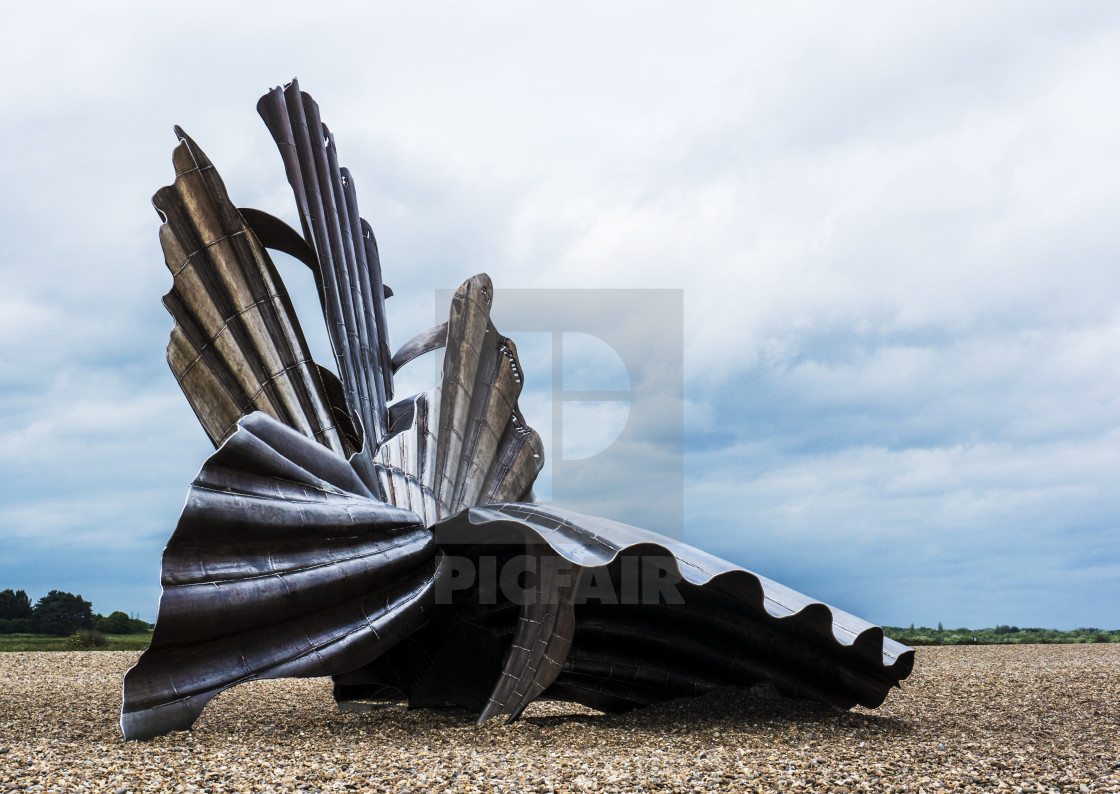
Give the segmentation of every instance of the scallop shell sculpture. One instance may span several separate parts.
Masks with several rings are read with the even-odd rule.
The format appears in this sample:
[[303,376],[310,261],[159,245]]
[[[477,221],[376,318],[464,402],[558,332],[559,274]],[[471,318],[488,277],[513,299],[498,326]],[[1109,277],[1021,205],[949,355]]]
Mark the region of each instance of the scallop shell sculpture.
[[[262,97],[257,107],[279,148],[300,216],[300,232],[264,211],[235,207],[211,161],[180,128],[173,158],[175,181],[155,194],[162,246],[174,286],[163,301],[175,320],[167,353],[171,369],[216,449],[191,484],[182,514],[163,555],[159,613],[151,645],[125,677],[121,725],[126,739],[142,739],[190,727],[212,696],[245,680],[332,675],[339,706],[359,710],[371,701],[404,700],[412,707],[456,705],[488,717],[517,718],[531,701],[544,696],[615,712],[724,686],[768,684],[784,695],[873,708],[912,670],[913,650],[884,637],[881,629],[680,542],[638,528],[537,504],[531,487],[543,463],[543,446],[517,407],[523,379],[515,345],[490,322],[493,285],[484,273],[469,279],[455,292],[448,322],[420,332],[390,357],[381,266],[373,230],[359,214],[353,178],[339,163],[333,137],[321,120],[317,104],[293,82]],[[290,253],[314,273],[339,376],[315,364],[269,249]],[[394,373],[414,357],[445,347],[443,378],[436,390],[394,401]]]

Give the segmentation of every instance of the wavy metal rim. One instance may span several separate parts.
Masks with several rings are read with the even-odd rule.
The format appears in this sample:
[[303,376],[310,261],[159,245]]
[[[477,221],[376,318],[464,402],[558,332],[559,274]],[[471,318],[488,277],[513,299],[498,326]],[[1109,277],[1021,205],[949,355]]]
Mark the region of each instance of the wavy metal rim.
[[[704,586],[722,582],[737,583],[745,580],[762,594],[762,609],[771,617],[780,620],[792,619],[796,623],[807,623],[822,607],[829,612],[832,639],[841,647],[867,651],[870,646],[880,645],[883,669],[904,678],[912,671],[915,650],[886,636],[881,627],[864,620],[692,546],[637,527],[601,518],[525,503],[512,503],[499,506],[472,507],[465,513],[470,526],[479,527],[496,522],[511,525],[523,531],[530,531],[562,557],[577,565],[592,567],[609,565],[622,554],[640,546],[652,547],[671,557],[681,578],[691,584]],[[528,521],[521,515],[558,523],[586,536],[587,531],[566,522],[565,516],[587,519],[589,526],[599,522],[608,525],[614,537],[632,535],[632,542],[610,543],[601,540],[592,546],[553,541],[562,531]],[[709,563],[714,572],[701,563]]]

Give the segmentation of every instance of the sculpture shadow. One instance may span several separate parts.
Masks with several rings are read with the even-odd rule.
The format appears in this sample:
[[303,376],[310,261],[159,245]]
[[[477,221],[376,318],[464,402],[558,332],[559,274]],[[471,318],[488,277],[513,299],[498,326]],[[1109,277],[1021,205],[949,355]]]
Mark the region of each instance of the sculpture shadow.
[[836,733],[857,732],[881,737],[904,736],[914,731],[911,724],[899,718],[843,709],[817,702],[784,697],[764,687],[746,688],[728,686],[694,698],[681,698],[622,713],[585,712],[551,715],[524,714],[522,721],[541,728],[549,728],[575,723],[591,728],[613,729],[622,728],[688,734],[700,734],[716,729],[797,726],[814,726]]

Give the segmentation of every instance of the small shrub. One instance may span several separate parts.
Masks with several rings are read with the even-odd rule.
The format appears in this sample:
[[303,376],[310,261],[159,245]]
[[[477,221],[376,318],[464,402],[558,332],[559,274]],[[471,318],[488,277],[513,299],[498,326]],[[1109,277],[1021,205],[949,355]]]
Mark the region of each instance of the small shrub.
[[66,650],[86,650],[102,648],[108,646],[108,638],[103,634],[99,632],[90,630],[80,630],[65,639],[64,646]]
[[1109,643],[1111,640],[1108,634],[1101,632],[1093,636],[1092,642],[1097,643]]

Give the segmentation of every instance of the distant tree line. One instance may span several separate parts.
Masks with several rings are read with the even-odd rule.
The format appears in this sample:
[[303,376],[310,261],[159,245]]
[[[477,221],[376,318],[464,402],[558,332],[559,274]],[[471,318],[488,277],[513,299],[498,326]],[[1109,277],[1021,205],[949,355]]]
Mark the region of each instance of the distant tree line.
[[939,623],[936,629],[925,627],[883,627],[885,634],[891,638],[910,646],[943,645],[972,645],[1097,643],[1120,642],[1120,630],[1106,630],[1090,627],[1077,628],[1071,631],[1062,631],[1040,628],[1021,628],[1017,626],[999,625],[993,628],[974,629],[962,628],[946,629]]
[[80,630],[90,630],[110,634],[132,634],[147,631],[150,627],[146,621],[131,618],[123,612],[117,611],[105,616],[92,612],[92,604],[79,595],[53,590],[33,605],[25,590],[0,590],[0,634],[18,634],[25,633],[69,636]]

